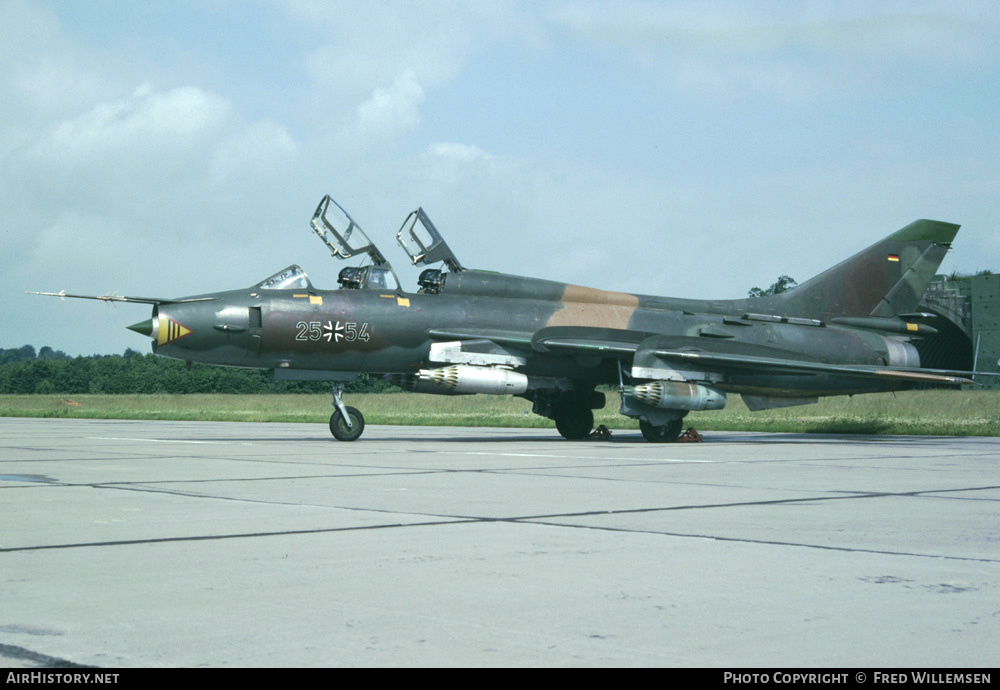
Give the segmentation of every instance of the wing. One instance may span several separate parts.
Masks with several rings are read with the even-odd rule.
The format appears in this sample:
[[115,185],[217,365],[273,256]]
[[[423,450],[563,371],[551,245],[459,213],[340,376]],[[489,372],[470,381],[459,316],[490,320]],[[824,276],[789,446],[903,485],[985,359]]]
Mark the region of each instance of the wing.
[[[890,379],[951,385],[967,385],[976,383],[970,378],[975,372],[865,365],[837,364],[760,355],[747,352],[710,352],[703,349],[704,339],[678,336],[670,339],[675,345],[671,347],[655,347],[646,353],[666,362],[722,373],[741,373],[761,375],[817,374],[831,374],[868,379]],[[532,337],[531,346],[536,351],[586,355],[603,354],[624,359],[634,357],[640,350],[640,343],[655,334],[612,329],[577,327],[553,327],[540,330]],[[727,343],[727,347],[738,347],[738,343]],[[745,347],[750,352],[755,348]]]
[[840,365],[796,360],[729,354],[698,352],[686,352],[659,349],[654,351],[655,356],[663,360],[696,365],[704,369],[727,371],[737,371],[759,374],[832,374],[863,378],[881,378],[953,385],[972,385],[975,381],[964,377],[975,375],[971,372],[860,365]]
[[509,330],[495,329],[457,328],[459,329],[432,329],[427,334],[435,341],[469,341],[488,340],[502,346],[525,347],[530,347],[532,342],[532,334]]
[[[666,363],[722,373],[739,373],[761,375],[811,375],[830,374],[867,379],[892,380],[955,386],[975,384],[971,377],[983,373],[979,372],[848,364],[834,364],[737,352],[708,352],[703,349],[704,339],[679,336],[673,339],[675,347],[658,347],[647,352]],[[494,343],[501,348],[525,348],[540,353],[610,357],[631,361],[639,350],[642,342],[655,334],[617,329],[585,327],[548,327],[532,334],[494,329],[435,329],[429,333],[434,340],[454,340],[463,342],[466,350],[482,350],[482,342]]]

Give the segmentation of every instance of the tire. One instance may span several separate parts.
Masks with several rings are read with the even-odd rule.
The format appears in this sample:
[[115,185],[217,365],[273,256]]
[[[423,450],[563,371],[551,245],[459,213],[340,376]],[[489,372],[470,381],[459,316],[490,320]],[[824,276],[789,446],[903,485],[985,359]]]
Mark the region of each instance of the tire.
[[330,419],[329,426],[332,434],[338,441],[353,441],[359,438],[363,433],[365,426],[364,418],[361,412],[355,408],[348,406],[346,410],[352,426],[349,429],[343,416],[339,410],[335,411]]
[[558,431],[566,440],[581,440],[587,437],[593,429],[594,419],[592,410],[581,405],[564,405],[557,409],[554,419]]
[[675,441],[681,433],[683,426],[683,419],[679,419],[662,426],[655,426],[644,420],[640,420],[640,429],[644,438],[649,442],[660,443],[667,443]]

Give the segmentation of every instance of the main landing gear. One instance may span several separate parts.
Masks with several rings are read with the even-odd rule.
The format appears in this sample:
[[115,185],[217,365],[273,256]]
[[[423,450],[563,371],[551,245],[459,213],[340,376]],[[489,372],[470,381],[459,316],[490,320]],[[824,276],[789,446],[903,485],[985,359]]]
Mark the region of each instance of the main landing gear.
[[[619,390],[621,397],[620,413],[625,416],[639,420],[640,431],[646,441],[654,443],[671,443],[677,440],[683,429],[683,420],[690,409],[716,409],[705,402],[711,399],[709,391],[701,386],[693,386],[683,382],[660,380],[644,383],[632,383],[626,387],[624,380],[627,375],[619,361]],[[716,393],[721,396],[724,405],[724,395]]]
[[332,434],[338,441],[354,441],[362,435],[365,425],[365,421],[361,412],[356,408],[344,405],[342,400],[343,384],[338,383],[333,386],[332,395],[333,399],[332,403],[336,408],[330,419],[329,426]]
[[551,389],[540,389],[531,392],[527,397],[533,401],[533,412],[554,421],[558,431],[566,440],[581,440],[587,438],[594,427],[594,417],[593,410],[603,408],[605,404],[605,395],[590,389],[563,390]]
[[640,429],[643,436],[648,442],[665,443],[674,442],[680,435],[683,428],[683,418],[671,421],[661,425],[655,425],[643,419],[640,419]]
[[594,416],[592,410],[579,403],[566,403],[556,406],[554,413],[554,419],[557,430],[566,440],[581,440],[587,438],[594,426]]

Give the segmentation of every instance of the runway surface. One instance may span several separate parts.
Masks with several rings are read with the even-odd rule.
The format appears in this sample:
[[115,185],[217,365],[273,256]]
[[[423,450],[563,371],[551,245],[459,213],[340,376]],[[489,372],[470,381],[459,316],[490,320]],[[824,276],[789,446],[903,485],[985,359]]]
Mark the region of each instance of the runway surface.
[[337,443],[322,425],[0,419],[0,665],[183,666],[527,665],[550,666],[995,666],[1000,645],[1000,438],[877,437],[709,432],[700,444],[648,444],[635,432],[618,432],[610,442],[565,442],[554,431],[370,426],[358,443]]

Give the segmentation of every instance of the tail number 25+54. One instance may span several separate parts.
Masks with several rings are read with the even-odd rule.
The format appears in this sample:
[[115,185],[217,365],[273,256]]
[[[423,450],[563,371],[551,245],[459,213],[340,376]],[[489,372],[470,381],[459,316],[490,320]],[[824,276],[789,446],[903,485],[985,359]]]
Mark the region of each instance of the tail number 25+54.
[[324,323],[319,321],[301,321],[296,324],[296,330],[295,341],[314,341],[325,340],[330,343],[338,343],[342,340],[346,342],[353,342],[358,340],[366,342],[370,339],[370,330],[369,323],[346,322],[346,323],[328,321]]

